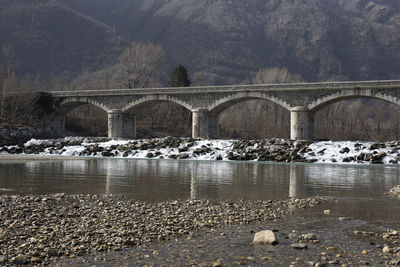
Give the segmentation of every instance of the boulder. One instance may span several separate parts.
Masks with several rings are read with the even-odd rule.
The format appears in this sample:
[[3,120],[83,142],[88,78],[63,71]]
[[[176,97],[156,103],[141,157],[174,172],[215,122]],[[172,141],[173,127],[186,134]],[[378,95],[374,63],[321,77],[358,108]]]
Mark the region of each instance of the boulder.
[[265,231],[258,232],[255,234],[253,242],[255,244],[259,244],[274,245],[278,243],[278,241],[273,231],[269,230],[263,230]]

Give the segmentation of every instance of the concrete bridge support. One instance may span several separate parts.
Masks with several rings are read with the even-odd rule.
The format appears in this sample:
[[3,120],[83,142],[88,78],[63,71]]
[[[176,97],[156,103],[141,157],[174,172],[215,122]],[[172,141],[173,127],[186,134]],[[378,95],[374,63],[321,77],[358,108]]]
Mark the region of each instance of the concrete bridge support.
[[136,138],[136,116],[132,114],[128,114],[124,113],[120,110],[112,110],[108,112],[108,137],[111,138]]
[[209,115],[207,110],[197,110],[192,112],[192,137],[195,138],[207,138],[209,137],[208,128]]
[[291,109],[290,112],[290,124],[291,129],[290,138],[293,140],[313,140],[314,136],[314,113],[310,112],[307,107],[299,106]]

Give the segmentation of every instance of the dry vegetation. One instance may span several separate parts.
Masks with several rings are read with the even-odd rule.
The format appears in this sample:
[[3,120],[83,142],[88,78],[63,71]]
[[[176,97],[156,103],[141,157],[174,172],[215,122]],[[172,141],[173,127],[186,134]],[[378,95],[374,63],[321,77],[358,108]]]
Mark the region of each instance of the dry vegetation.
[[0,56],[0,124],[6,123],[9,124],[24,124],[33,125],[36,123],[38,116],[38,110],[36,105],[37,99],[36,93],[38,86],[38,80],[30,77],[25,77],[23,80],[18,78],[14,71],[15,63],[13,60],[13,52],[12,48],[4,46],[2,49]]

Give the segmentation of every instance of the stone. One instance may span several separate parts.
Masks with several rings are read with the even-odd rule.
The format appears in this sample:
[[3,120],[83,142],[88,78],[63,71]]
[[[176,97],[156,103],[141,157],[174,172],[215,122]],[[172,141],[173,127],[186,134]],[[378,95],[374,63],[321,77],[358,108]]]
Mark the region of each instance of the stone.
[[314,234],[312,233],[308,233],[310,234],[303,235],[303,239],[306,240],[316,240],[317,238],[318,237]]
[[325,267],[326,265],[326,263],[319,262],[315,264],[315,267]]
[[400,266],[400,260],[399,260],[394,259],[390,261],[389,264],[389,265],[394,266]]
[[109,157],[114,155],[109,151],[104,151],[100,153],[102,154],[101,155],[104,157]]
[[351,162],[351,158],[349,157],[345,157],[347,158],[343,158],[342,162],[347,163]]
[[36,263],[41,263],[42,261],[42,259],[38,257],[32,257],[31,259],[31,263],[38,264]]
[[14,259],[13,263],[16,264],[24,264],[28,261],[27,260],[26,256],[19,254],[21,255],[16,256]]
[[382,250],[383,253],[385,254],[389,254],[393,253],[393,249],[389,248],[391,247],[385,246],[384,246]]
[[326,215],[330,215],[331,214],[331,210],[324,210],[324,214]]
[[339,153],[344,154],[345,153],[349,153],[350,151],[351,150],[347,147],[342,148],[339,152]]
[[376,156],[376,158],[381,159],[382,159],[387,156],[387,153],[385,152],[379,152]]
[[292,243],[292,248],[297,249],[307,249],[308,247],[306,244],[302,243],[294,243],[293,245]]
[[189,155],[185,153],[184,153],[180,155],[179,158],[180,159],[188,159],[189,157]]
[[255,244],[259,244],[274,245],[278,243],[278,241],[276,237],[274,232],[270,230],[263,230],[265,231],[258,232],[255,234],[253,242]]

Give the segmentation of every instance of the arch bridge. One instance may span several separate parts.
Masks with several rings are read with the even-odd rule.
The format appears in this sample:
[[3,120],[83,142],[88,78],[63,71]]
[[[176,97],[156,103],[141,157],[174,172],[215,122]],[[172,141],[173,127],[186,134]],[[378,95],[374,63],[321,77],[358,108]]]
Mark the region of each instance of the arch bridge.
[[367,81],[308,83],[252,85],[212,86],[200,87],[164,88],[138,89],[119,89],[72,91],[53,91],[49,92],[55,99],[57,104],[56,112],[62,115],[82,104],[93,104],[108,113],[108,138],[136,138],[136,119],[135,110],[141,106],[148,105],[152,102],[169,101],[186,108],[192,113],[192,138],[218,138],[218,116],[223,110],[239,102],[251,99],[265,99],[278,104],[290,111],[290,139],[312,140],[314,136],[314,116],[315,112],[332,103],[345,99],[365,97],[383,100],[400,106],[400,80],[390,80],[386,81]]

